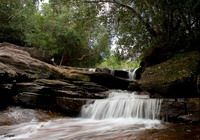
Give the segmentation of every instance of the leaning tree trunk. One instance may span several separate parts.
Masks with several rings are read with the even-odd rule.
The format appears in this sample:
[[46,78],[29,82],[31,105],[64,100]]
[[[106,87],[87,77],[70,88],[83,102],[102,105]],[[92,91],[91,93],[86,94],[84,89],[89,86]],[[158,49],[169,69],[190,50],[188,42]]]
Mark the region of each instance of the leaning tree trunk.
[[61,58],[59,66],[61,66],[62,65],[65,53],[63,53],[62,58]]

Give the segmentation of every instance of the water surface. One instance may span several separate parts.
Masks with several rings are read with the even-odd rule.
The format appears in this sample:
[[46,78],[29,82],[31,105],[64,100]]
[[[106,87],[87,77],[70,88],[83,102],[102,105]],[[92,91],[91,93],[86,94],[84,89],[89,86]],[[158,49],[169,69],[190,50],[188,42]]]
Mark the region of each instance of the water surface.
[[64,117],[60,115],[45,111],[39,110],[26,109],[17,107],[10,107],[0,113],[1,117],[0,136],[0,140],[19,140],[23,139],[42,140],[47,140],[78,139],[100,139],[98,140],[107,139],[114,139],[127,138],[132,136],[137,133],[141,132],[148,129],[160,129],[163,127],[158,120],[150,120],[127,118],[110,119],[98,120],[92,119],[74,118]]

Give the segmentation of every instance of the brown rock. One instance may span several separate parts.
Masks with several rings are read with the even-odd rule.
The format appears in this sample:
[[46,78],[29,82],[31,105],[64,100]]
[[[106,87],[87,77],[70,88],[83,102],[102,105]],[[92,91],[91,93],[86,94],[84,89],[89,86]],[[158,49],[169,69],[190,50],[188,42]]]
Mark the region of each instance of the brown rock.
[[176,99],[163,99],[163,100],[161,108],[161,117],[164,121],[175,122],[200,122],[200,102],[199,98],[193,98],[187,99],[180,98]]

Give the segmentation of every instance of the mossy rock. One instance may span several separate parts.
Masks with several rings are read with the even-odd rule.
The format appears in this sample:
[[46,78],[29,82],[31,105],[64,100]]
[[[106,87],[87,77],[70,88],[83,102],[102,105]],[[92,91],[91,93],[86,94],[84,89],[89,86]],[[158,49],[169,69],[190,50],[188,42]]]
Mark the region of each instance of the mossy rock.
[[144,72],[143,72],[140,80],[139,83],[140,84],[142,89],[149,91],[153,96],[153,94],[157,94],[166,97],[191,97],[198,96],[197,91],[197,75],[199,72],[200,53],[197,51],[193,51],[187,53],[179,54],[166,61],[156,65],[149,67],[146,68]]

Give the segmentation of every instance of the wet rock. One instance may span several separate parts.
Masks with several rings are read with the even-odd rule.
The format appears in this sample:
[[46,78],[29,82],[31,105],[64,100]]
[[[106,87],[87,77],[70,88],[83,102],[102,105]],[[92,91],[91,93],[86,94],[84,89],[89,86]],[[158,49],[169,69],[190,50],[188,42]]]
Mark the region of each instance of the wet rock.
[[135,72],[135,79],[138,80],[141,78],[141,75],[144,70],[144,67],[140,66]]
[[198,75],[197,76],[197,91],[199,95],[200,98],[200,74]]
[[[81,107],[90,99],[84,98],[76,98],[62,97],[54,95],[49,94],[43,95],[45,94],[40,94],[28,92],[25,92],[21,93],[16,96],[16,101],[17,99],[18,104],[26,107],[35,108],[42,108],[44,109],[68,113],[68,115],[73,115],[77,114],[81,111]],[[91,102],[91,99],[90,100]]]
[[177,118],[177,120],[181,121],[182,122],[195,123],[199,123],[200,121],[200,112],[193,112],[193,113],[185,115],[182,115]]
[[140,87],[140,86],[137,81],[133,81],[129,84],[128,89],[128,90],[133,91],[142,91]]
[[11,104],[13,104],[13,100],[12,97],[16,95],[16,90],[15,92],[14,85],[12,84],[0,84],[0,109],[5,107]]
[[17,83],[16,85],[16,89],[19,94],[15,97],[15,102],[19,105],[34,108],[42,108],[50,110],[66,112],[69,115],[78,113],[80,110],[82,105],[86,103],[86,101],[105,98],[108,96],[107,89],[104,87],[91,82],[75,81],[68,83],[66,81],[56,80],[42,79],[38,79],[31,83]]
[[109,74],[105,73],[99,73],[95,72],[97,73],[88,74],[90,78],[91,81],[95,83],[99,84],[112,89],[127,89],[129,85],[130,81],[122,78],[115,77]]
[[38,80],[35,81],[31,83],[17,83],[16,86],[16,90],[18,93],[25,92],[30,92],[39,94],[44,95],[54,96],[65,97],[84,98],[97,98],[95,99],[103,98],[107,97],[107,95],[102,93],[104,93],[108,89],[104,87],[96,84],[94,83],[87,82],[87,83],[82,82],[82,85],[79,81],[79,84],[71,82],[71,84],[68,83],[63,81],[57,80],[38,79]]
[[129,73],[127,71],[119,70],[113,70],[113,76],[114,76],[127,79],[129,78]]
[[200,122],[200,102],[198,98],[193,98],[187,99],[179,98],[177,99],[163,99],[162,105],[161,108],[161,117],[164,121],[173,122],[186,122],[191,123],[196,122]]
[[10,100],[14,98],[17,103],[24,103],[22,105],[27,104],[31,104],[36,106],[42,104],[42,106],[52,106],[56,102],[55,98],[61,100],[65,98],[65,104],[62,106],[60,103],[59,106],[65,108],[69,105],[69,108],[75,109],[76,100],[83,98],[87,99],[104,98],[108,96],[103,92],[109,90],[105,87],[90,81],[88,73],[92,73],[87,71],[82,71],[78,69],[74,68],[68,68],[68,69],[51,65],[34,58],[27,52],[22,50],[17,46],[3,43],[5,44],[1,44],[0,51],[0,98],[1,104],[5,100],[8,104]]

